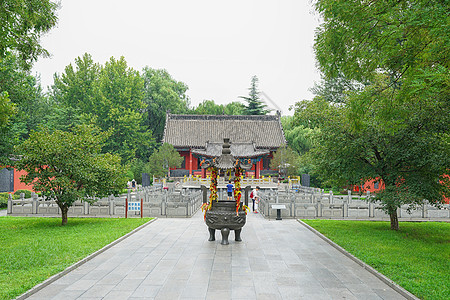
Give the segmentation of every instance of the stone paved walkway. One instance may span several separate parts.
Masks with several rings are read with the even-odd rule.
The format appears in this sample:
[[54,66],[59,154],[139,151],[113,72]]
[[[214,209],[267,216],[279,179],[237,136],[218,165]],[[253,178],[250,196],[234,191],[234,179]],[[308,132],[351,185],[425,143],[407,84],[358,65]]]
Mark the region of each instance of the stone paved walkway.
[[207,242],[209,234],[200,211],[191,219],[159,219],[28,298],[29,299],[60,299],[64,300],[77,299],[137,299],[271,299],[404,299],[401,295],[363,268],[328,244],[295,220],[270,221],[257,214],[249,213],[247,222],[242,231],[243,242],[234,242],[234,232],[230,232],[230,244],[226,246],[220,244],[220,233],[216,231],[216,242]]

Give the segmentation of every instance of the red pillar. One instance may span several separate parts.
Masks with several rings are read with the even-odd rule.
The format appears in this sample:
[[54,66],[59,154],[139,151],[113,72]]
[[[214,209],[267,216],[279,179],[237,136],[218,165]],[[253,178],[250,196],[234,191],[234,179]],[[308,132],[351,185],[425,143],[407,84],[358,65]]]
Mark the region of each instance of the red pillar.
[[193,157],[192,156],[192,152],[190,148],[189,153],[189,174],[192,175],[192,161]]
[[258,178],[260,178],[260,172],[263,168],[263,160],[261,159],[258,163],[259,167],[258,168]]
[[255,163],[255,178],[258,179],[259,179],[259,169],[260,171],[259,161]]

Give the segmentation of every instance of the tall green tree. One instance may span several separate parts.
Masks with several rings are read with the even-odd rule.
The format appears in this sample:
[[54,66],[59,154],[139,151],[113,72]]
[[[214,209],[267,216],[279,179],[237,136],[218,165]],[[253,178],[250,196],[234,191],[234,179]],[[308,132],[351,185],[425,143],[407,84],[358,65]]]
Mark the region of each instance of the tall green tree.
[[[421,110],[414,106],[409,107],[410,111],[402,118],[397,116],[403,125],[393,132],[391,126],[387,125],[384,116],[385,110],[390,108],[386,107],[384,102],[375,101],[363,114],[357,130],[354,126],[354,115],[353,98],[347,99],[347,105],[337,106],[330,104],[321,98],[317,98],[303,106],[303,110],[296,110],[296,117],[303,119],[313,119],[314,123],[320,124],[320,130],[316,131],[316,140],[315,147],[308,153],[316,172],[321,176],[322,180],[333,186],[359,185],[366,180],[377,180],[382,179],[385,185],[385,190],[377,194],[374,200],[380,202],[384,211],[390,216],[392,229],[398,230],[399,226],[397,214],[397,209],[406,203],[411,210],[423,204],[424,198],[432,204],[439,205],[444,197],[450,195],[450,183],[447,177],[442,176],[449,171],[450,161],[450,138],[448,121],[441,120],[440,113],[450,113],[449,109],[434,103],[421,103]],[[385,93],[391,93],[391,89],[386,89]]]
[[57,21],[56,11],[58,7],[57,3],[47,0],[2,0],[0,7],[0,60],[7,56],[12,52],[18,56],[22,67],[30,69],[32,64],[40,56],[48,56],[48,52],[40,44],[40,37],[56,25]]
[[14,145],[16,145],[22,140],[28,138],[30,131],[37,129],[38,125],[44,122],[48,111],[48,103],[42,92],[40,85],[37,79],[30,75],[30,71],[22,68],[20,61],[15,55],[9,53],[0,60],[0,93],[2,94],[1,101],[3,103],[4,111],[0,112],[1,116],[0,118],[9,120],[7,126],[3,126],[0,138],[1,142],[1,155],[3,164],[12,164],[8,157],[12,154]]
[[283,131],[288,145],[300,155],[302,155],[311,149],[313,146],[314,135],[317,128],[310,128],[301,124],[296,124],[294,116],[284,116],[280,118],[283,127]]
[[204,100],[204,101],[200,103],[197,107],[195,107],[192,111],[193,114],[206,115],[220,115],[224,114],[224,106],[219,104],[217,104],[212,100]]
[[48,103],[42,92],[41,86],[36,77],[32,76],[29,71],[22,68],[19,59],[14,55],[10,53],[0,61],[0,91],[8,93],[9,98],[17,107],[17,114],[13,117],[11,129],[14,133],[17,139],[26,139],[31,130],[36,130],[38,126],[43,122],[48,110]]
[[342,88],[341,105],[331,105],[324,102],[324,95],[317,97],[313,103],[302,103],[297,106],[299,120],[320,126],[319,145],[314,152],[315,162],[323,174],[335,179],[345,180],[349,183],[355,183],[359,180],[382,178],[386,186],[385,191],[378,194],[377,198],[391,218],[391,229],[398,229],[397,208],[404,204],[409,204],[413,207],[425,199],[437,204],[449,190],[448,181],[439,177],[449,170],[448,150],[450,93],[449,84],[450,34],[447,23],[449,7],[448,1],[427,1],[423,0],[403,1],[343,1],[317,0],[314,4],[324,21],[316,32],[315,53],[325,80],[340,82],[344,77],[346,82],[356,83],[361,89]]
[[234,101],[229,103],[224,106],[224,111],[226,115],[244,115],[245,110],[245,106],[240,102],[238,101]]
[[214,100],[205,100],[202,102],[190,112],[194,114],[211,115],[223,115],[221,114],[230,115],[240,115],[244,114],[245,110],[245,106],[241,103],[236,101],[237,102],[231,102],[225,105],[215,103]]
[[97,102],[95,98],[97,85],[99,80],[102,67],[100,64],[94,62],[91,55],[86,52],[83,56],[75,58],[74,66],[70,64],[66,66],[64,71],[61,75],[55,74],[53,84],[51,90],[52,97],[58,107],[69,107],[73,110],[78,109],[79,113],[90,114],[95,114],[101,107],[101,103]]
[[74,129],[71,133],[58,130],[51,132],[47,129],[37,132],[32,132],[29,138],[20,145],[17,150],[22,157],[15,165],[20,170],[26,170],[26,175],[21,176],[21,181],[32,185],[35,190],[43,192],[46,196],[54,198],[62,213],[62,225],[67,224],[68,210],[76,200],[93,201],[94,197],[100,197],[118,193],[126,184],[125,172],[120,164],[120,156],[100,153],[102,146],[108,135],[93,127],[83,126]]
[[182,164],[184,157],[180,156],[173,146],[165,142],[161,147],[150,156],[149,162],[145,168],[145,171],[150,174],[159,177],[163,177],[167,176],[171,168],[179,168]]
[[112,57],[104,66],[94,62],[90,54],[85,54],[75,60],[75,68],[71,65],[67,66],[63,74],[55,76],[54,83],[52,87],[52,104],[55,117],[51,118],[52,127],[64,130],[78,124],[95,124],[105,131],[110,131],[111,135],[105,143],[103,151],[119,154],[124,162],[128,162],[135,158],[146,159],[154,147],[154,139],[146,124],[146,105],[143,100],[144,94],[144,81],[139,72],[128,67],[124,58],[116,59]]
[[260,93],[258,89],[258,83],[259,81],[256,75],[252,77],[251,81],[251,85],[249,89],[249,97],[243,96],[238,97],[243,99],[248,103],[245,107],[245,114],[248,115],[266,115],[270,110],[266,109],[267,105],[262,101],[260,97]]
[[144,80],[144,94],[143,101],[146,106],[145,110],[147,114],[145,125],[152,131],[157,142],[161,141],[163,135],[165,123],[166,113],[169,109],[171,113],[178,114],[188,113],[190,104],[189,99],[186,93],[188,86],[180,81],[176,81],[165,69],[153,69],[149,67],[145,67],[142,72],[142,76]]
[[0,93],[0,165],[11,165],[10,156],[13,152],[13,144],[14,136],[10,126],[12,117],[16,114],[16,106],[9,99],[7,91]]
[[149,148],[153,147],[152,132],[147,130],[145,123],[145,115],[142,113],[146,106],[143,100],[144,92],[144,81],[139,72],[128,67],[123,56],[118,60],[111,58],[100,71],[99,79],[95,86],[94,103],[99,108],[95,111],[96,115],[96,122],[103,131],[111,130],[112,134],[110,139],[106,143],[104,150],[108,152],[119,154],[122,158],[123,162],[131,161],[134,157],[144,157]]
[[286,145],[281,145],[274,154],[271,163],[271,168],[279,170],[283,175],[287,176],[291,176],[298,175],[299,161],[299,155],[290,147]]

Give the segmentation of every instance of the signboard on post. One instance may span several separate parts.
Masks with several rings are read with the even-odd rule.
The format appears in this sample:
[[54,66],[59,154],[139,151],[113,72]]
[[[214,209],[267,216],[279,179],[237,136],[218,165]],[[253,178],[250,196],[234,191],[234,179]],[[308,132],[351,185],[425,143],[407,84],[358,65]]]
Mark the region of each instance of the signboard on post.
[[128,211],[140,211],[141,209],[141,203],[139,202],[128,202]]
[[128,202],[128,199],[126,199],[126,205],[125,214],[125,218],[129,217],[128,216],[128,211],[133,211],[135,212],[140,211],[141,218],[143,218],[143,208],[142,210],[143,204],[143,199],[140,200],[140,203],[139,201],[133,202]]

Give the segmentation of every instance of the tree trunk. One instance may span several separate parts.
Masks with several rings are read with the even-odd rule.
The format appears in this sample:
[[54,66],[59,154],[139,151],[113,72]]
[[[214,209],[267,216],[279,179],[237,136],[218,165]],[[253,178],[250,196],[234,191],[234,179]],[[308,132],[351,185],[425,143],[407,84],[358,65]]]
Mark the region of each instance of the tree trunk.
[[395,209],[389,211],[390,220],[391,230],[395,230],[398,231],[399,229],[399,225],[398,221],[397,210]]
[[68,220],[68,207],[64,205],[61,207],[59,208],[61,208],[62,216],[62,224],[63,226],[67,224]]

